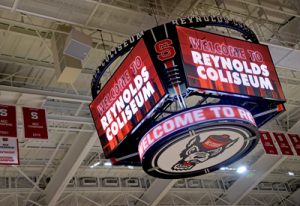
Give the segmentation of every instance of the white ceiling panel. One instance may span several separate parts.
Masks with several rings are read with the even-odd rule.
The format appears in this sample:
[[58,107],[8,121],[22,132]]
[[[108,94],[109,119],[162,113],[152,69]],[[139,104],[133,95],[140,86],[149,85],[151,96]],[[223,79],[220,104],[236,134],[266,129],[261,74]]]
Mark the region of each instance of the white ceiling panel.
[[269,44],[268,46],[274,63],[275,65],[277,64],[284,58],[293,50],[289,48],[288,48],[275,45],[271,45]]
[[292,50],[289,54],[278,63],[278,67],[279,66],[287,68],[289,68],[300,71],[300,50]]

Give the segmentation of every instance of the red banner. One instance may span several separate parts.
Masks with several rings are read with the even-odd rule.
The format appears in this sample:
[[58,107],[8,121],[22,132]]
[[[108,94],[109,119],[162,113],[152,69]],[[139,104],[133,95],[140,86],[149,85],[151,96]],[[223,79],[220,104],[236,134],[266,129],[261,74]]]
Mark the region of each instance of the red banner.
[[5,105],[0,104],[0,136],[7,137],[17,137],[17,129],[16,112],[16,108],[15,106],[11,106]]
[[24,130],[25,138],[45,139],[48,139],[48,134],[46,117],[45,110],[43,109],[31,108],[23,107],[22,110],[23,110],[23,114]]
[[0,138],[0,164],[5,165],[18,165],[19,163],[19,152],[18,143],[18,139],[14,138]]
[[267,46],[209,33],[177,26],[177,30],[181,49],[181,53],[183,61],[184,70],[189,88],[220,92],[224,92],[249,96],[256,96],[284,101],[284,95],[278,77]]
[[288,136],[298,156],[300,156],[300,138],[299,134],[288,134]]
[[268,154],[272,154],[277,155],[278,153],[278,152],[275,146],[270,133],[267,131],[260,131],[260,139],[266,153]]
[[144,41],[140,40],[109,80],[92,103],[90,104],[90,108],[103,149],[106,156],[117,147],[118,144],[135,128],[140,124],[147,115],[151,114],[152,109],[162,100],[166,93],[161,81],[156,71],[146,47]]
[[284,133],[274,132],[273,133],[273,134],[277,143],[278,143],[280,149],[283,155],[293,155],[293,151],[292,150]]

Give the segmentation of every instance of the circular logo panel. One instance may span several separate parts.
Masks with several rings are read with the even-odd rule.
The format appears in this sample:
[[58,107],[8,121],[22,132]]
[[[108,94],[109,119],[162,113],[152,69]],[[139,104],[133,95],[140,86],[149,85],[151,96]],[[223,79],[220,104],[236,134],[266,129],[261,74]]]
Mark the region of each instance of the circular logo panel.
[[251,151],[257,143],[258,130],[250,113],[245,109],[233,106],[222,105],[210,106],[195,109],[187,110],[171,116],[155,125],[141,140],[139,144],[139,151],[143,169],[150,175],[161,178],[182,178],[194,176],[211,172],[236,161]]
[[[244,141],[246,136],[243,131],[238,128],[234,128],[233,126],[228,128],[224,127],[213,127],[213,129],[204,129],[201,131],[199,131],[195,134],[189,134],[184,138],[172,142],[158,152],[159,155],[155,155],[153,159],[153,163],[159,167],[161,171],[165,171],[167,173],[181,173],[185,171],[191,172],[205,169],[225,161],[233,156],[246,146],[247,142],[248,141]],[[174,157],[171,160],[170,157]],[[182,148],[183,144],[185,146]]]

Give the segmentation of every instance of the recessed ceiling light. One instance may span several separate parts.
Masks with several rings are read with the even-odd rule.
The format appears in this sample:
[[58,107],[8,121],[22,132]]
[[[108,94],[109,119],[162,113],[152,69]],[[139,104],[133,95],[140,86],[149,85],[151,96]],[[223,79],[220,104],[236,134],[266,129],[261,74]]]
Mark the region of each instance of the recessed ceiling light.
[[288,175],[293,176],[295,175],[294,172],[288,172]]

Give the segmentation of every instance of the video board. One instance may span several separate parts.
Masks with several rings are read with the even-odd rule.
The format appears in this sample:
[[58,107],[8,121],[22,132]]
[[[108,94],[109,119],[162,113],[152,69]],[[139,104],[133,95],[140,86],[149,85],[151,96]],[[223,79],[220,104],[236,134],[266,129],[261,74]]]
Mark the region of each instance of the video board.
[[98,95],[90,105],[90,108],[101,143],[106,157],[118,146],[121,141],[125,139],[128,134],[139,126],[148,115],[150,115],[153,109],[164,97],[166,93],[165,89],[156,71],[146,47],[143,39],[141,39],[128,55],[102,89]]
[[280,101],[284,101],[284,95],[278,77],[267,46],[259,44],[214,34],[197,30],[176,26],[177,29],[181,52],[187,84],[188,88],[230,93],[248,96],[262,97],[266,99],[271,99]]

